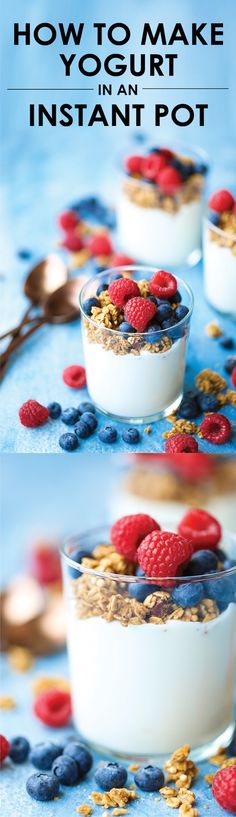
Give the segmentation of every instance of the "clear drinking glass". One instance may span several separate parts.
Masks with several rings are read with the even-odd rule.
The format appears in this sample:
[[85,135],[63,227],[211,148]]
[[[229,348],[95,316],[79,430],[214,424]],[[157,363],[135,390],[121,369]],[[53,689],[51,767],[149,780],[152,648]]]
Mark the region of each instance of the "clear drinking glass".
[[220,312],[236,318],[236,234],[228,233],[213,224],[210,219],[206,218],[204,224],[204,281],[205,295],[210,304]]

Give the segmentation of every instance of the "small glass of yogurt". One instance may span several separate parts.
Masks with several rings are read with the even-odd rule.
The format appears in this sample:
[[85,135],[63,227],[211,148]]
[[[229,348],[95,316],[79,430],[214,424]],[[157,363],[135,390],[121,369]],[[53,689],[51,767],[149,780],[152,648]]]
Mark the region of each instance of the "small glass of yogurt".
[[204,229],[204,285],[206,298],[213,307],[220,312],[236,318],[236,202],[230,192],[226,190],[220,190],[213,194],[209,201],[209,207],[208,216],[205,220]]
[[122,249],[140,262],[173,268],[186,264],[192,266],[200,260],[201,252],[202,220],[203,216],[205,180],[208,167],[206,157],[202,152],[189,150],[183,147],[173,150],[163,147],[151,148],[144,153],[127,156],[124,162],[120,193],[118,197],[118,231]]
[[[108,270],[87,281],[80,294],[80,303],[83,331],[83,341],[88,390],[91,398],[100,411],[129,422],[145,422],[161,418],[176,410],[182,398],[186,356],[186,350],[193,304],[192,292],[185,282],[167,272],[157,271],[153,268],[128,266]],[[121,303],[111,291],[110,285],[119,281],[122,277],[132,281],[135,288],[122,307],[117,306],[114,301]],[[145,310],[148,302],[149,320],[144,319],[145,331],[136,330],[134,324],[139,325],[129,317],[130,300],[138,302],[141,309]],[[152,281],[159,273],[167,277],[167,284],[170,278],[175,290],[174,296],[168,296],[168,288],[161,293],[161,299],[152,294],[161,289],[153,287]]]
[[62,554],[65,590],[67,603],[68,647],[74,722],[82,737],[94,748],[102,752],[133,758],[163,759],[181,745],[190,743],[193,759],[205,758],[230,742],[234,727],[233,713],[234,649],[236,614],[236,562],[232,560],[236,553],[235,539],[229,534],[225,534],[219,550],[211,553],[216,565],[214,572],[166,578],[146,578],[139,567],[117,552],[110,543],[109,532],[105,527],[79,535],[62,546]]

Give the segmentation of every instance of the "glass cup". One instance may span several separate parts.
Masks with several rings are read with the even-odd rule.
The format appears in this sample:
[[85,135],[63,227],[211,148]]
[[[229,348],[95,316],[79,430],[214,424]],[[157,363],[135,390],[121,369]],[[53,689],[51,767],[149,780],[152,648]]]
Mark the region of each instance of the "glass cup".
[[204,224],[204,280],[205,294],[206,298],[213,307],[220,312],[236,318],[236,234],[228,233],[216,226],[206,217]]
[[80,306],[82,318],[84,351],[88,390],[91,398],[99,410],[113,417],[134,423],[145,422],[159,419],[176,411],[182,399],[186,357],[186,349],[193,306],[193,297],[192,292],[185,282],[177,278],[178,291],[183,304],[187,305],[188,313],[180,322],[168,329],[158,329],[152,336],[149,331],[143,332],[124,332],[106,327],[84,313],[83,304],[87,299],[96,296],[98,286],[103,283],[109,284],[115,276],[124,273],[136,281],[147,280],[156,272],[156,268],[127,266],[110,269],[89,280],[80,292]]
[[[203,758],[230,742],[233,732],[233,691],[234,669],[233,653],[235,633],[236,567],[216,573],[201,576],[161,579],[145,579],[141,577],[115,573],[110,548],[104,542],[109,542],[109,532],[105,527],[76,536],[62,546],[62,556],[65,592],[67,604],[68,646],[74,721],[83,738],[96,750],[129,758],[163,759],[183,744],[190,744],[193,757],[197,759]],[[84,565],[73,559],[73,553],[79,549],[88,555],[98,547],[100,555],[103,547],[106,572],[91,568],[91,558],[87,558]],[[195,605],[187,608],[174,601],[171,594],[188,582],[195,594]],[[236,556],[235,539],[228,533],[223,545],[229,557]],[[120,565],[116,560],[116,571]]]
[[[143,178],[129,175],[123,171],[117,205],[118,229],[120,244],[123,250],[133,258],[144,263],[174,269],[182,264],[192,266],[198,263],[201,257],[202,233],[202,222],[204,207],[205,175],[208,167],[206,154],[198,149],[191,150],[183,145],[176,144],[170,148],[179,158],[185,161],[184,167],[188,167],[189,160],[193,161],[197,172],[187,178],[175,193],[166,195],[159,185]],[[145,149],[144,156],[150,155],[155,149]]]

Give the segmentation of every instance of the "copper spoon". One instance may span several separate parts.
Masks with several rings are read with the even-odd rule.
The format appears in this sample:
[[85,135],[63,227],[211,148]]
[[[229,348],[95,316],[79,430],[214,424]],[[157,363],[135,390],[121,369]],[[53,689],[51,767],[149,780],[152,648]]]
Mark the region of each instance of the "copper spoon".
[[17,335],[26,322],[30,315],[33,306],[40,304],[52,293],[59,287],[60,287],[67,281],[68,275],[67,269],[59,255],[52,253],[32,268],[25,281],[23,290],[25,295],[29,298],[31,302],[18,325],[12,329],[9,330],[0,336],[1,341],[9,335],[13,336]]

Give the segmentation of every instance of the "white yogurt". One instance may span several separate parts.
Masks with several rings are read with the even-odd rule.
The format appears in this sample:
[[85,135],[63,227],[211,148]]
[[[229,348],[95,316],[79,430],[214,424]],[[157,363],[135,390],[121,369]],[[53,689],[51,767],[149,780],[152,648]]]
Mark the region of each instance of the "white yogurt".
[[214,241],[210,240],[207,229],[205,234],[204,243],[204,271],[205,293],[207,299],[213,307],[223,313],[230,314],[236,317],[236,257],[228,247],[221,246]]
[[189,743],[193,749],[213,741],[221,736],[232,722],[233,681],[233,645],[235,629],[235,606],[231,604],[223,614],[206,624],[174,621],[159,625],[150,624],[123,626],[118,622],[108,623],[98,617],[80,621],[71,613],[68,638],[74,718],[76,726],[86,740],[115,752],[133,756],[144,755],[150,756],[170,754],[180,745]]
[[139,355],[128,354],[117,355],[111,350],[105,350],[100,343],[89,342],[84,332],[84,351],[88,390],[91,398],[99,408],[108,413],[125,418],[147,418],[173,409],[180,401],[182,395],[185,367],[186,337],[183,337],[174,343],[168,351],[161,353],[151,353],[145,350]]
[[[124,489],[114,491],[110,502],[109,513],[111,522],[120,517],[127,514],[144,513],[149,515],[153,518],[158,520],[162,528],[168,527],[169,530],[175,531],[178,524],[189,508],[189,503],[179,502],[171,500],[153,500],[132,494]],[[236,533],[235,493],[226,494],[213,496],[208,498],[205,503],[201,503],[201,507],[218,519],[222,526]]]
[[126,253],[142,262],[165,267],[170,266],[174,267],[185,263],[191,254],[201,248],[201,234],[203,210],[203,204],[201,200],[194,201],[182,205],[176,213],[169,213],[158,208],[142,207],[137,205],[130,201],[126,194],[122,191],[118,204],[118,227],[121,246]]

